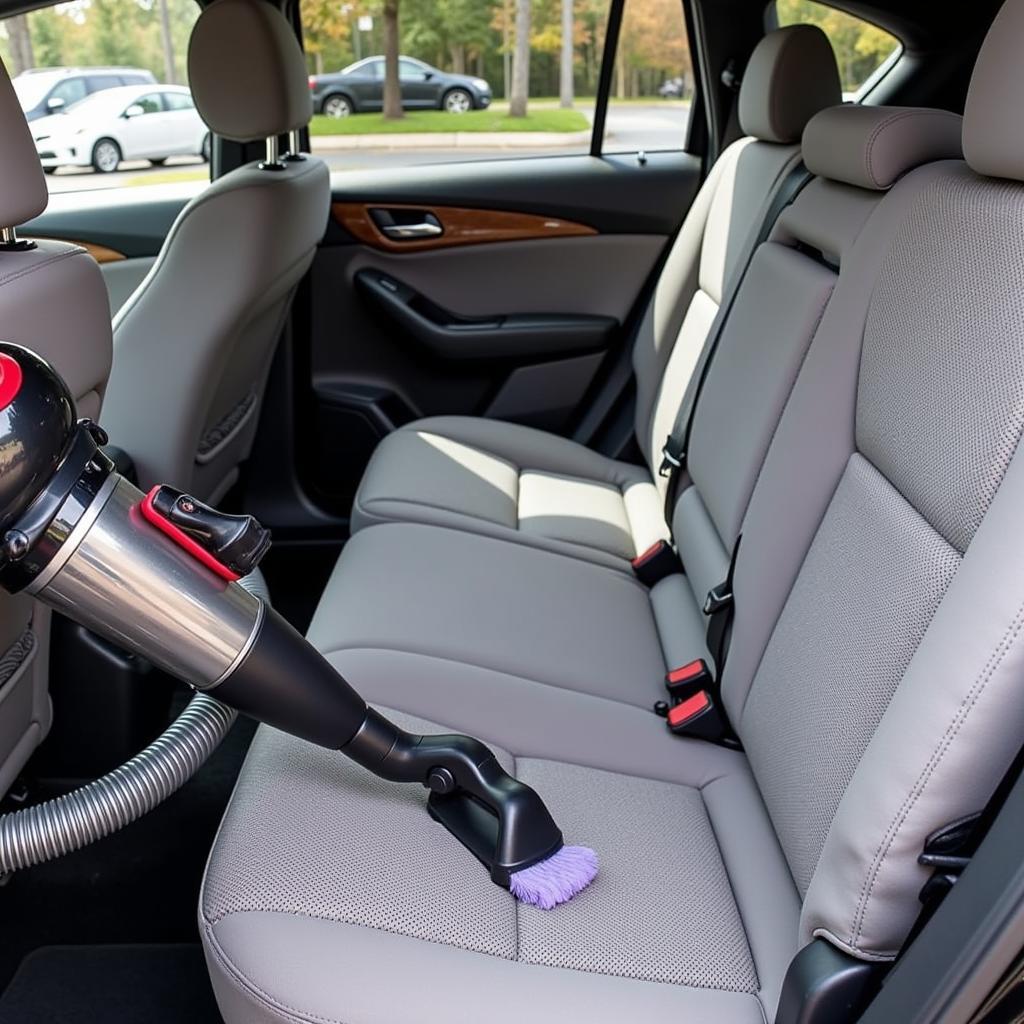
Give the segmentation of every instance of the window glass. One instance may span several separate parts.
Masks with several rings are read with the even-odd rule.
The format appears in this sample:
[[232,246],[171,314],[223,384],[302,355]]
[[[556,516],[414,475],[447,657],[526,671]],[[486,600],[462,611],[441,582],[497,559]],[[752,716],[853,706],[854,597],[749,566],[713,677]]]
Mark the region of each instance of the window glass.
[[898,55],[902,50],[902,45],[896,37],[881,28],[847,13],[814,0],[776,0],[775,9],[778,24],[782,26],[799,23],[814,24],[821,28],[830,40],[836,55],[845,99],[855,100]]
[[87,91],[85,77],[76,77],[64,80],[54,87],[48,98],[48,102],[58,99],[63,101],[65,106],[68,107],[82,99],[86,96]]
[[[594,109],[608,19],[609,0],[400,0],[398,14],[399,109],[384,115],[384,41],[387,34],[382,6],[373,0],[299,0],[315,116],[311,124],[312,149],[335,170],[457,161],[589,153]],[[665,0],[666,6],[674,3],[680,32],[683,19],[680,0]],[[643,5],[653,0],[625,0]]]
[[401,79],[412,81],[424,81],[428,71],[424,66],[407,59],[403,59],[399,61],[399,74]]
[[119,86],[123,84],[122,80],[119,76],[113,75],[90,75],[87,80],[88,86],[88,91],[92,93]]
[[694,90],[693,69],[682,6],[679,0],[625,0],[608,108],[603,151],[611,153],[681,149],[685,146]]
[[[186,56],[189,37],[200,9],[195,0],[73,0],[21,15],[0,19],[0,56],[8,68],[42,160],[51,192],[177,183],[199,191],[209,180],[209,166],[201,154],[208,151],[206,130],[193,108],[194,122],[181,117],[181,139],[173,139],[173,155],[168,156],[168,137],[145,140],[137,130],[131,148],[117,138],[127,123],[119,117],[134,99],[131,86],[143,85],[144,108],[153,112],[165,109],[161,97],[162,86],[187,84]],[[114,172],[100,173],[94,162],[95,142],[104,136],[112,139],[133,158],[121,161]],[[50,94],[66,101],[60,113],[49,117],[39,103]],[[145,149],[152,145],[161,147],[148,158]]]
[[164,108],[170,111],[190,110],[194,109],[194,102],[189,94],[173,92],[174,93],[163,93]]
[[141,107],[145,114],[159,113],[163,109],[159,94],[154,93],[146,95],[133,101],[131,105]]

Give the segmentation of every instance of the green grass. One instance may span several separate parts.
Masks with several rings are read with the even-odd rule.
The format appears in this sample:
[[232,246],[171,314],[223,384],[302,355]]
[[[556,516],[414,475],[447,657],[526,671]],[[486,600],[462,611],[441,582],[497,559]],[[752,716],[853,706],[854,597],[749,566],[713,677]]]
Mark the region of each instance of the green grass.
[[209,180],[210,173],[208,166],[204,165],[200,167],[191,167],[154,172],[139,175],[126,179],[118,184],[124,186],[149,185],[202,180]]
[[526,118],[510,118],[505,111],[482,110],[456,114],[439,111],[408,111],[401,120],[385,120],[381,114],[358,114],[343,118],[330,118],[320,115],[313,117],[310,127],[312,136],[411,133],[477,132],[548,132],[567,133],[585,130],[590,126],[583,114],[576,110],[545,109],[530,112]]

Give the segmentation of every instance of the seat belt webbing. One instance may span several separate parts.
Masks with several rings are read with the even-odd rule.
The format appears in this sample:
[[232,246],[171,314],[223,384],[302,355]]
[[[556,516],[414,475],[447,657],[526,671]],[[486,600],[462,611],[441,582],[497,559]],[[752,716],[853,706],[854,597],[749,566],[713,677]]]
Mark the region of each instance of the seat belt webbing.
[[799,160],[786,176],[773,197],[742,271],[722,303],[703,346],[689,381],[672,431],[663,447],[659,474],[667,479],[665,502],[665,519],[670,526],[679,480],[686,463],[686,452],[697,402],[713,355],[736,298],[751,264],[755,252],[768,237],[783,209],[792,203],[813,176]]

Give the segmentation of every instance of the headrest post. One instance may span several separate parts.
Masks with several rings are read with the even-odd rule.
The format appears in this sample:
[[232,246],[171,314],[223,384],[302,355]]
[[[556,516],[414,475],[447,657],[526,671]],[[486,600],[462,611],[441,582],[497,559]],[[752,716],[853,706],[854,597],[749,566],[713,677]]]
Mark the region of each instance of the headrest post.
[[36,244],[33,240],[19,238],[15,227],[0,227],[0,251],[10,252],[13,251],[29,251],[36,248]]
[[267,136],[266,143],[266,156],[259,166],[261,170],[276,171],[284,170],[285,166],[280,157],[279,137],[276,135]]
[[303,162],[306,158],[301,151],[300,129],[292,129],[289,133],[289,150],[283,158],[287,162]]

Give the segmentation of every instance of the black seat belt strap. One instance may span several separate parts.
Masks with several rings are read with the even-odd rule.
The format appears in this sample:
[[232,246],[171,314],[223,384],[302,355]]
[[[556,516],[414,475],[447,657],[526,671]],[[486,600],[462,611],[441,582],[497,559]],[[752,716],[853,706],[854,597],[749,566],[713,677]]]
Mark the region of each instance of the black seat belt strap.
[[720,683],[727,653],[735,607],[733,580],[739,547],[742,539],[742,534],[734,545],[726,577],[724,581],[708,591],[702,611],[708,618],[706,637],[707,648],[715,663],[715,680]]
[[661,452],[662,460],[658,471],[660,476],[668,478],[665,501],[665,518],[670,524],[680,477],[685,467],[687,450],[696,406],[713,355],[736,298],[751,264],[755,252],[768,237],[783,209],[793,202],[813,176],[799,160],[786,176],[773,197],[746,262],[729,293],[725,296],[706,339],[688,383],[672,433],[667,438]]

